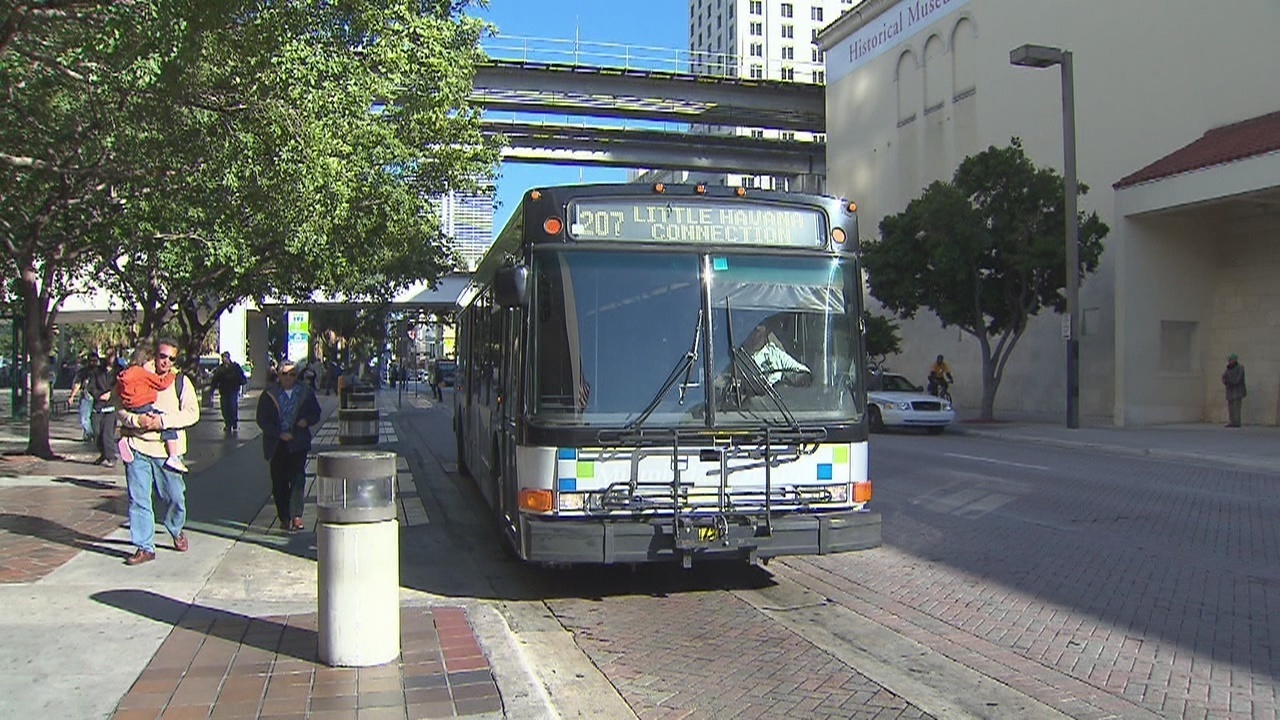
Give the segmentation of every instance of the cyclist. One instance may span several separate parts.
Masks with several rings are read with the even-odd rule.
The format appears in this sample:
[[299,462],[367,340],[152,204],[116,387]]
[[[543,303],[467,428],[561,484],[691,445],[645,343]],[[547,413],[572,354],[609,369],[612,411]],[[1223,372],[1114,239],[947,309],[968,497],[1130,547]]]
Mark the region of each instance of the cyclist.
[[928,378],[928,394],[936,396],[940,396],[945,393],[949,385],[953,382],[953,378],[948,366],[944,359],[943,355],[939,354],[930,368]]

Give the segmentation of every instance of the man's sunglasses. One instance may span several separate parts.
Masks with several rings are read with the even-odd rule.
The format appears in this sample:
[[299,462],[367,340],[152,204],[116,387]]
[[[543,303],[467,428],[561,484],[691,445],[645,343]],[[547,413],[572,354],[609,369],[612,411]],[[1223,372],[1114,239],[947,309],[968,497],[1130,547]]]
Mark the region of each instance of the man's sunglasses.
[[156,354],[157,359],[162,360],[176,361],[176,355],[173,355],[161,353]]

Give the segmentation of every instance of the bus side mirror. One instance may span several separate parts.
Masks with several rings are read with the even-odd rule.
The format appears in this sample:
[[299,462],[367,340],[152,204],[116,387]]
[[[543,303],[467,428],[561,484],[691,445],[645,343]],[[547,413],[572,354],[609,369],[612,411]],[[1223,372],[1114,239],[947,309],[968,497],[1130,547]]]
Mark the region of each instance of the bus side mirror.
[[495,297],[497,304],[506,308],[521,307],[528,305],[528,268],[522,264],[515,266],[506,266],[497,270],[493,282]]

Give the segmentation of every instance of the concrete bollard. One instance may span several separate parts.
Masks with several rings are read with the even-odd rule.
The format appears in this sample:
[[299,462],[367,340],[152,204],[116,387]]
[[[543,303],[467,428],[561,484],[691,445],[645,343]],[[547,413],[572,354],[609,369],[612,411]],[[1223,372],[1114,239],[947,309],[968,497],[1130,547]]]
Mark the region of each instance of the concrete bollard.
[[398,526],[395,505],[396,455],[392,452],[325,452],[317,455],[318,555],[318,627],[320,660],[331,666],[362,667],[393,662],[400,654]]

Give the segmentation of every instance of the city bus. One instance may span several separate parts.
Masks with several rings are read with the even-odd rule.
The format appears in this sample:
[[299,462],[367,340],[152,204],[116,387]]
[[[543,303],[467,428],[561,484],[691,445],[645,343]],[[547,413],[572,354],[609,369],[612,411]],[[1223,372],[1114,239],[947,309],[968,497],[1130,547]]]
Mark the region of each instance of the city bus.
[[867,477],[866,371],[856,205],[836,198],[702,185],[585,184],[528,190],[459,297],[454,426],[460,472],[473,478],[497,520],[504,542],[520,559],[544,564],[678,562],[687,567],[700,559],[739,559],[753,563],[784,555],[823,554],[877,547],[881,542],[880,514],[869,507],[871,484]]

